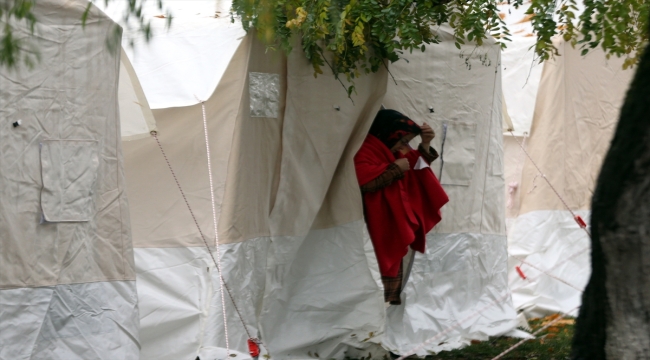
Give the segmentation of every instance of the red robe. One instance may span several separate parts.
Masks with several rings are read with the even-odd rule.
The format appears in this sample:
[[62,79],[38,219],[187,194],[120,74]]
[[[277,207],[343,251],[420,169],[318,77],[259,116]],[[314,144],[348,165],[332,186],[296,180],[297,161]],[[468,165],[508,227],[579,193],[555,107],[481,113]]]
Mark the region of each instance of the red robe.
[[[405,177],[378,191],[363,193],[364,211],[370,237],[373,243],[382,276],[397,277],[402,258],[406,255],[409,246],[416,251],[425,252],[425,235],[441,220],[440,208],[449,201],[446,193],[429,167],[418,170],[412,170],[421,156],[417,150],[412,150],[405,155],[397,154],[398,158],[407,158],[411,169],[405,172]],[[397,158],[379,139],[372,135],[368,135],[354,159],[359,184],[363,185],[381,175]]]

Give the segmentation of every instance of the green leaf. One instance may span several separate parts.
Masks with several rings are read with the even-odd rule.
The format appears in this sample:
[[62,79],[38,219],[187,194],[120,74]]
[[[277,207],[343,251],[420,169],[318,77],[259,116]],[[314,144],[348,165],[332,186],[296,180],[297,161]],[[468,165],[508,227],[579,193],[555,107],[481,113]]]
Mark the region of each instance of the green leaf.
[[92,2],[89,2],[86,7],[82,15],[81,21],[82,23],[82,28],[85,28],[88,16],[92,5],[93,5]]

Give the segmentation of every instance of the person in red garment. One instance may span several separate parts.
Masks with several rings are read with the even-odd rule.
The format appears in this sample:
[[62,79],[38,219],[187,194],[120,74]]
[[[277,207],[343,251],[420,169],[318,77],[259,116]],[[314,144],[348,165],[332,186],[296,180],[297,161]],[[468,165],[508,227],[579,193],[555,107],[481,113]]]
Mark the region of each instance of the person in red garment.
[[[438,153],[429,145],[435,134],[431,127],[426,124],[419,126],[406,116],[397,111],[386,109],[378,112],[366,138],[354,159],[357,177],[362,191],[365,219],[378,261],[384,287],[385,301],[395,305],[401,304],[400,296],[403,283],[403,258],[407,254],[409,245],[414,251],[425,252],[425,235],[441,220],[440,209],[449,200],[444,190],[428,165],[438,157]],[[411,148],[408,143],[418,135],[422,138],[417,150]]]

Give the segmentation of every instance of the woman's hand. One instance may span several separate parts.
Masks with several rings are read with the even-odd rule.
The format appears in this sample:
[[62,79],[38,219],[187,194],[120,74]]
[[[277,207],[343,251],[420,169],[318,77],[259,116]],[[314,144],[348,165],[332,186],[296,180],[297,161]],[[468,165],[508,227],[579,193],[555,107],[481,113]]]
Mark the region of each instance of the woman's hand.
[[396,159],[394,163],[399,166],[399,167],[402,171],[403,172],[410,170],[410,165],[408,159],[404,158]]
[[435,133],[433,129],[426,123],[425,123],[421,126],[422,132],[421,134],[420,134],[422,142],[422,147],[423,145],[424,149],[428,150],[430,146],[430,142],[434,139],[435,135]]

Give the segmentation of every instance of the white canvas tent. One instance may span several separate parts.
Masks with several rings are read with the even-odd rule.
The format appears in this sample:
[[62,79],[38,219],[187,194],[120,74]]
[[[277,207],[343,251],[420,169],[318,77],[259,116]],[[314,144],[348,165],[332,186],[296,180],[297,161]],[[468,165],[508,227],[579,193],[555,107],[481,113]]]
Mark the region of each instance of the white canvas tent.
[[[161,33],[152,43],[126,49],[134,69],[123,59],[119,95],[116,86],[119,57],[100,46],[111,22],[93,7],[94,37],[82,32],[78,25],[85,2],[50,1],[43,11],[61,14],[77,33],[66,42],[78,53],[52,45],[52,53],[78,56],[87,86],[76,86],[78,107],[73,107],[87,122],[69,131],[96,134],[100,147],[114,156],[99,156],[99,170],[109,166],[115,176],[97,176],[99,185],[114,187],[94,194],[93,202],[110,214],[87,222],[94,230],[111,229],[113,237],[75,239],[67,248],[32,243],[24,252],[52,254],[67,251],[57,264],[65,264],[72,280],[60,276],[57,284],[27,283],[19,289],[0,290],[4,317],[21,326],[16,332],[2,332],[0,350],[20,358],[138,358],[146,359],[223,358],[227,344],[235,358],[248,358],[246,338],[259,336],[274,359],[339,358],[359,355],[381,357],[387,349],[405,353],[431,337],[436,341],[415,351],[422,355],[509,331],[514,327],[514,313],[506,283],[503,202],[502,146],[498,132],[501,116],[499,55],[491,45],[484,48],[492,64],[476,64],[470,72],[456,51],[446,29],[440,29],[444,42],[393,67],[393,74],[402,86],[388,85],[388,74],[384,71],[357,79],[354,105],[333,76],[313,77],[313,69],[298,50],[287,56],[271,52],[226,17],[215,17],[215,3],[204,1],[171,3],[182,10],[170,32]],[[428,239],[428,254],[416,256],[403,307],[385,308],[375,257],[364,229],[362,206],[352,160],[382,102],[430,123],[437,131],[439,144],[446,124],[445,168],[438,172],[453,201],[443,210],[444,221]],[[223,322],[219,277],[197,226],[214,252],[215,238],[203,123],[203,108],[195,99],[204,99],[223,275],[239,309],[225,298],[227,322]],[[37,228],[40,184],[32,172],[16,171],[31,180],[27,231]],[[46,293],[38,305],[47,326],[39,331],[32,312],[20,311],[40,291]],[[41,74],[50,81],[70,85],[71,79],[53,65]],[[117,111],[121,115],[123,143],[126,186],[122,180]],[[38,148],[32,140],[24,164],[38,167]],[[32,334],[35,346],[27,349],[13,345],[22,334]],[[196,218],[196,224],[160,149],[162,147]],[[124,265],[119,277],[102,268],[103,261]],[[19,91],[35,77],[13,81],[9,91]],[[64,294],[75,287],[81,287],[75,299],[57,302]],[[119,252],[97,246],[119,239]],[[136,33],[126,32],[125,43],[140,41]],[[86,224],[58,224],[59,229],[83,228]],[[91,59],[109,64],[100,66],[86,60],[86,54],[101,54]],[[3,232],[14,219],[3,212]],[[82,300],[91,310],[69,306]],[[84,117],[90,111],[106,110],[99,116]],[[2,173],[9,165],[3,160],[14,153],[3,153]],[[147,133],[156,129],[160,145]],[[47,103],[43,111],[48,112],[57,101]],[[107,92],[101,98],[88,89]],[[130,246],[129,227],[133,234],[133,253]],[[153,25],[164,29],[164,18]],[[14,134],[3,128],[2,136]]]
[[[400,87],[388,86],[389,96],[384,96],[388,74],[380,73],[358,80],[353,105],[338,82],[328,75],[313,79],[313,70],[297,50],[287,58],[268,51],[256,40],[230,29],[229,19],[214,18],[210,2],[194,2],[187,18],[176,16],[172,29],[133,51],[131,57],[143,85],[156,116],[159,137],[206,238],[214,244],[201,108],[194,97],[205,99],[219,219],[219,230],[226,280],[254,337],[260,335],[274,358],[339,358],[366,350],[381,358],[382,351],[373,342],[403,353],[470,316],[468,321],[433,345],[419,350],[420,355],[512,330],[514,317],[506,282],[502,163],[499,131],[501,118],[497,50],[487,46],[494,64],[468,70],[445,30],[440,33],[447,40],[424,54],[408,57],[411,65],[401,64],[392,69],[397,79],[421,78],[427,71],[437,74],[423,88],[400,95]],[[424,112],[409,105],[404,96],[429,102],[437,108],[435,116],[416,118],[436,126],[449,118],[448,180],[461,182],[454,194],[464,198],[476,196],[471,209],[456,201],[443,216],[448,225],[430,240],[431,254],[416,259],[413,278],[419,297],[407,290],[406,301],[417,299],[403,309],[389,308],[386,321],[378,272],[370,243],[363,234],[362,209],[351,160],[381,103],[420,115]],[[126,166],[133,217],[141,312],[142,357],[175,358],[197,354],[203,358],[222,353],[225,346],[217,277],[211,260],[154,139],[125,142]],[[277,74],[278,88],[277,118],[252,117],[249,92],[255,90],[251,74]],[[204,52],[208,43],[236,44],[225,39],[230,36],[241,42],[225,70],[207,68],[203,77],[184,76],[184,67],[211,61]],[[230,345],[244,357],[246,334],[227,298]],[[473,151],[476,164],[472,171],[462,172],[464,152]],[[418,96],[417,92],[447,92],[447,87],[460,89],[448,97]],[[472,132],[472,140],[458,143],[459,130]],[[184,48],[182,64],[168,47]],[[181,33],[204,34],[202,38],[186,40]],[[453,284],[465,284],[462,289],[444,290]],[[182,88],[168,87],[185,78]],[[463,226],[466,215],[473,218],[470,226]],[[217,84],[213,84],[213,73],[222,74]],[[472,314],[489,304],[489,312]],[[210,96],[199,89],[216,89]],[[479,84],[474,91],[459,90]],[[195,81],[197,90],[187,90]],[[483,198],[492,199],[483,207]]]
[[[13,22],[14,36],[24,41],[24,49],[36,48],[41,58],[32,69],[21,62],[15,69],[0,68],[0,256],[0,359],[139,359],[139,322],[128,204],[126,197],[120,135],[118,97],[118,70],[128,65],[128,58],[120,66],[120,53],[110,51],[105,45],[107,35],[115,32],[117,25],[94,6],[90,8],[85,29],[81,25],[81,19],[88,3],[80,1],[39,0],[33,11],[38,20],[33,37],[24,22]],[[119,97],[134,100],[144,98],[137,88],[137,78],[125,71],[120,80],[125,87]],[[145,107],[130,106],[128,118],[135,124],[145,122],[152,117]]]
[[[577,308],[581,303],[582,292],[590,276],[590,238],[573,218],[567,206],[588,224],[592,194],[602,161],[609,145],[627,87],[632,76],[632,71],[622,69],[622,59],[607,59],[602,50],[596,48],[585,57],[580,55],[581,49],[573,47],[560,38],[553,40],[561,55],[541,65],[534,63],[530,42],[530,22],[524,18],[524,9],[514,10],[504,18],[519,32],[504,53],[504,58],[511,58],[511,63],[503,63],[505,70],[511,72],[503,80],[508,114],[513,120],[515,137],[504,134],[505,154],[508,237],[510,283],[514,305],[529,316],[540,316],[555,312],[568,312],[577,316]],[[559,194],[557,196],[522,150],[521,143]],[[517,274],[516,266],[520,267],[526,279]]]
[[[449,48],[435,57],[415,56],[409,62],[423,72],[454,67],[454,76],[434,78],[428,89],[443,92],[444,86],[482,84],[473,92],[458,92],[449,98],[466,97],[465,109],[446,105],[444,98],[428,97],[440,109],[436,117],[422,117],[435,126],[447,119],[464,121],[449,122],[447,183],[457,200],[476,196],[472,209],[456,200],[443,215],[446,228],[430,238],[430,254],[416,257],[411,284],[405,294],[406,307],[390,307],[386,320],[377,267],[368,238],[364,234],[360,196],[351,160],[382,101],[389,106],[405,104],[393,88],[394,99],[385,96],[387,73],[380,73],[357,80],[354,105],[334,77],[313,78],[313,69],[298,50],[286,58],[270,54],[251,36],[244,37],[215,91],[205,103],[212,153],[219,218],[219,234],[225,277],[252,334],[261,337],[273,357],[282,358],[341,358],[364,350],[381,358],[380,343],[397,353],[405,353],[426,339],[447,330],[469,315],[469,320],[434,344],[418,351],[422,355],[512,330],[515,316],[507,290],[500,132],[501,120],[498,75],[498,52],[494,51],[494,65],[468,72],[464,61],[452,55],[452,41],[437,46]],[[125,143],[126,167],[133,218],[133,228],[141,312],[142,355],[147,358],[175,358],[197,354],[202,358],[222,355],[225,346],[218,278],[194,223],[153,138]],[[214,245],[201,105],[154,110],[160,140],[208,242]],[[252,117],[251,93],[257,90],[252,76],[272,78],[277,75],[277,117]],[[245,357],[247,335],[230,302],[226,299],[230,345]],[[406,64],[393,72],[398,79],[420,77],[422,73],[409,73]],[[464,171],[466,151],[472,151],[477,163],[471,172]],[[470,141],[464,141],[460,130],[472,132]],[[489,310],[474,315],[488,304]]]
[[[357,203],[361,194],[350,192],[355,176],[351,161],[355,151],[347,140],[353,138],[358,148],[371,118],[372,109],[378,109],[387,74],[360,79],[357,106],[352,105],[336,80],[325,78],[314,79],[310,67],[298,52],[290,58],[264,56],[265,48],[251,36],[244,38],[213,95],[205,103],[212,153],[217,201],[220,205],[219,224],[222,260],[226,280],[253,336],[261,336],[273,356],[278,358],[303,357],[309,352],[342,358],[346,343],[356,344],[370,333],[379,333],[383,322],[383,303],[379,289],[370,271],[364,246],[362,214]],[[225,346],[218,279],[213,264],[156,143],[152,138],[125,143],[127,178],[132,203],[138,283],[142,313],[142,356],[149,358],[175,358],[199,355],[202,359],[218,356]],[[159,137],[210,245],[214,246],[214,233],[210,224],[212,218],[205,150],[201,105],[155,111]],[[265,74],[277,92],[265,117],[252,117],[249,91],[261,90],[250,84],[250,73]],[[244,356],[247,336],[231,303],[227,301],[230,346]],[[307,112],[313,115],[303,117],[295,115]]]
[[499,48],[491,41],[483,47],[464,46],[460,52],[454,45],[452,28],[441,27],[438,33],[442,43],[430,46],[424,53],[416,52],[404,55],[407,61],[400,61],[390,66],[397,83],[390,82],[384,104],[389,108],[395,108],[420,121],[426,121],[437,134],[433,146],[442,153],[440,161],[433,163],[432,168],[451,199],[442,211],[443,220],[427,237],[427,254],[416,254],[412,273],[403,295],[404,306],[388,308],[386,338],[382,343],[403,353],[431,338],[437,338],[433,343],[419,349],[417,354],[422,356],[435,352],[457,348],[467,344],[472,339],[487,340],[488,336],[503,334],[514,328],[515,313],[507,284],[505,220],[504,222],[502,123],[500,53]]

